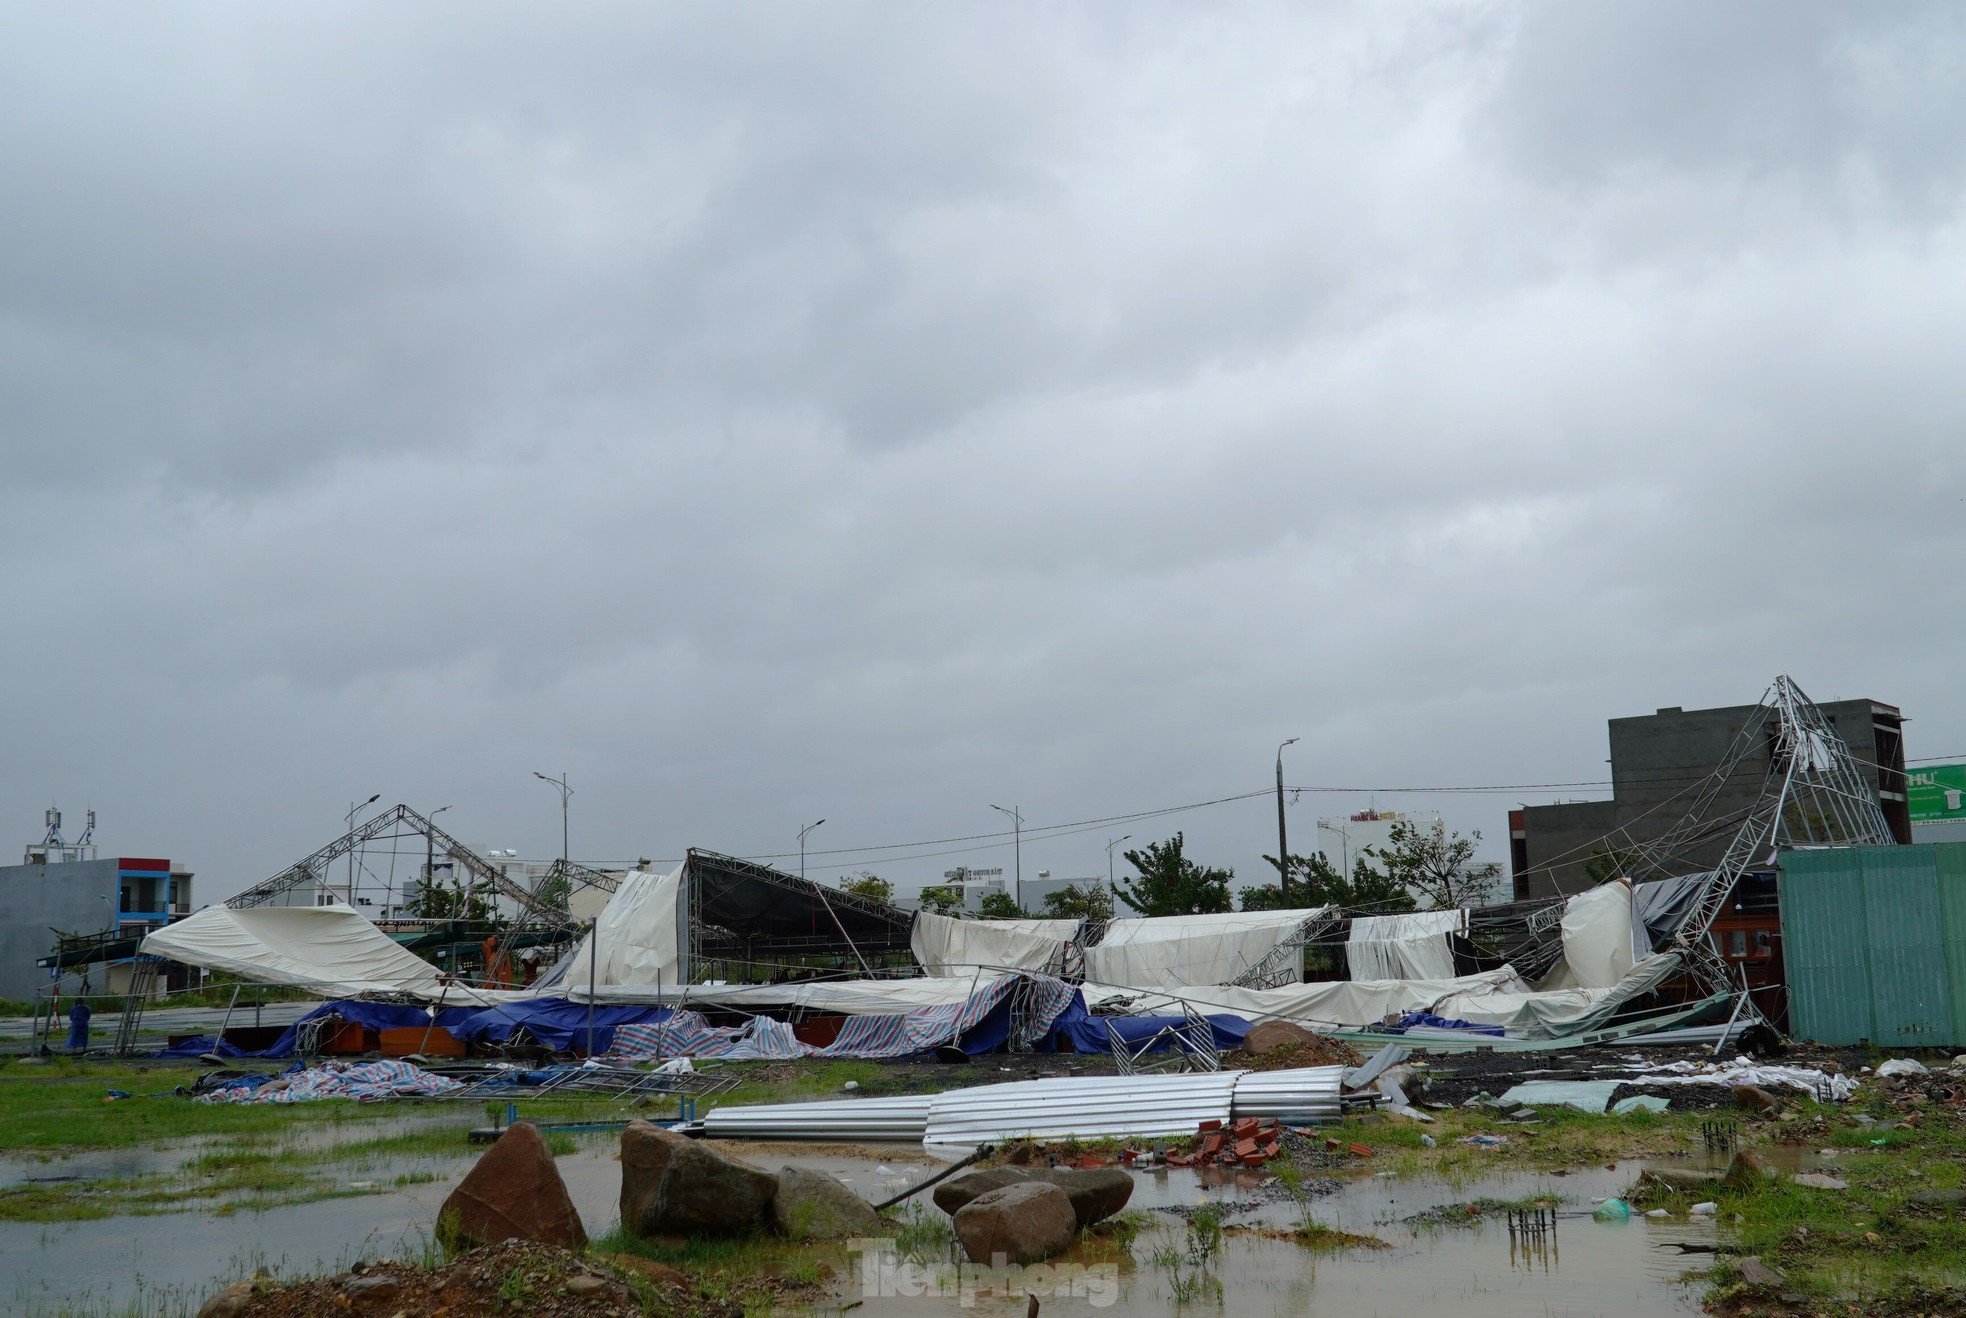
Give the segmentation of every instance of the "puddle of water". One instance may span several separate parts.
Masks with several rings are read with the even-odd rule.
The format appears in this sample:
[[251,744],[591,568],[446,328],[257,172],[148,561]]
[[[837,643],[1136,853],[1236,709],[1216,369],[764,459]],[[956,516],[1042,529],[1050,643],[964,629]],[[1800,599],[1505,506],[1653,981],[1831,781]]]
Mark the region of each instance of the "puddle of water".
[[[1384,1239],[1391,1249],[1312,1252],[1286,1241],[1231,1235],[1209,1269],[1225,1290],[1178,1304],[1172,1277],[1153,1261],[1156,1249],[1185,1246],[1186,1223],[1169,1209],[1204,1203],[1221,1205],[1227,1225],[1292,1228],[1301,1212],[1293,1202],[1268,1197],[1251,1173],[1202,1175],[1180,1169],[1138,1174],[1132,1207],[1150,1211],[1150,1222],[1127,1253],[1109,1245],[1059,1261],[1093,1265],[1076,1294],[1045,1295],[1044,1314],[1136,1313],[1409,1315],[1451,1305],[1455,1318],[1578,1318],[1599,1314],[1628,1318],[1698,1312],[1697,1291],[1680,1283],[1681,1273],[1706,1266],[1706,1258],[1662,1246],[1714,1244],[1711,1221],[1635,1219],[1618,1225],[1590,1221],[1591,1199],[1621,1193],[1637,1177],[1641,1162],[1564,1174],[1500,1174],[1457,1185],[1429,1179],[1348,1181],[1309,1203],[1313,1222]],[[418,1256],[442,1201],[475,1153],[460,1140],[457,1151],[394,1159],[376,1170],[339,1169],[348,1180],[380,1180],[384,1192],[252,1213],[167,1215],[51,1225],[0,1223],[0,1261],[15,1278],[11,1298],[0,1292],[0,1306],[16,1312],[141,1308],[146,1313],[194,1312],[201,1296],[259,1265],[285,1276],[344,1269],[359,1258]],[[778,1145],[744,1152],[764,1166],[795,1165],[835,1174],[868,1199],[880,1199],[932,1172],[916,1146],[899,1146],[870,1157]],[[1437,1205],[1484,1197],[1513,1199],[1543,1193],[1564,1198],[1555,1236],[1538,1248],[1511,1244],[1505,1221],[1491,1219],[1466,1227],[1419,1228],[1400,1220]],[[602,1136],[557,1161],[590,1234],[601,1235],[616,1221],[620,1176],[614,1140]],[[869,1316],[967,1311],[958,1296],[922,1297],[918,1275],[913,1293],[864,1294],[853,1277],[838,1305]],[[1027,1302],[1022,1290],[973,1294],[970,1308],[979,1313],[1023,1314]],[[431,1172],[436,1179],[404,1186],[388,1185],[398,1174]],[[946,1285],[974,1269],[943,1271]],[[1072,1277],[1052,1268],[1044,1285]]]

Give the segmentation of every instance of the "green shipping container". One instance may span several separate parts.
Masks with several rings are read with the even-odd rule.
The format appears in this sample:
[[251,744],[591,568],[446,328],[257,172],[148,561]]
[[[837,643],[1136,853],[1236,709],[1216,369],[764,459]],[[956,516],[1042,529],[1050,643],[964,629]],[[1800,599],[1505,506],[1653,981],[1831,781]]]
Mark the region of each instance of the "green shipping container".
[[1872,1043],[1883,1048],[1966,1046],[1966,842],[1901,846],[1787,851],[1781,855],[1780,905],[1792,1029],[1797,1038],[1828,1044]]

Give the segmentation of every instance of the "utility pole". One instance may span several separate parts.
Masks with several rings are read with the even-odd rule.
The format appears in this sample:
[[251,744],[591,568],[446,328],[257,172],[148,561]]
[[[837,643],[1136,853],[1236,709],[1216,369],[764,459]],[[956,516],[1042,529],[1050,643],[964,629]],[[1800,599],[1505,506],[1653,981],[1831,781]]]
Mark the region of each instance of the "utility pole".
[[1287,844],[1282,758],[1282,750],[1289,745],[1296,743],[1300,738],[1294,737],[1283,742],[1278,746],[1276,758],[1276,791],[1279,843],[1280,900],[1285,910],[1290,908],[1289,872],[1290,859]]
[[[354,906],[355,866],[355,849],[351,847],[348,853],[348,859],[346,899],[349,905]],[[358,812],[375,803],[380,797],[379,791],[362,803],[352,803],[345,817],[347,827],[345,831],[352,832],[354,818]]]
[[[420,891],[427,894],[434,879],[434,837],[426,831],[426,862]],[[384,914],[388,916],[392,914],[390,908],[393,903],[393,890],[386,894]],[[431,812],[427,818],[433,822],[438,815],[454,807],[447,805]]]
[[1115,884],[1114,875],[1113,850],[1120,843],[1130,839],[1131,835],[1125,835],[1119,838],[1109,840],[1105,847],[1108,858],[1108,889],[1109,893],[1113,892]]
[[800,876],[803,881],[806,876],[806,868],[805,859],[807,835],[827,821],[822,818],[801,829],[799,833],[800,855]]
[[562,793],[563,839],[561,858],[563,865],[570,860],[568,840],[568,802],[572,791],[567,785],[565,772],[558,778],[553,778],[535,770],[536,777],[557,787]]
[[1014,827],[1014,852],[1015,898],[1019,912],[1023,911],[1021,884],[1021,829],[1022,819],[1020,810],[1015,807],[1008,808],[992,804],[990,808],[999,811],[1012,819]]

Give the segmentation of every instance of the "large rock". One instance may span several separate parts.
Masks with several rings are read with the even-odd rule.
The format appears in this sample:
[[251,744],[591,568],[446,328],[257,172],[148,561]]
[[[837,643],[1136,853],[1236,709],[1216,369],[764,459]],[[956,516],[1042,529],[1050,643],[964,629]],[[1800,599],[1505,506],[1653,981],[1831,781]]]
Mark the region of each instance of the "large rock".
[[1742,1148],[1735,1152],[1722,1178],[1722,1182],[1728,1186],[1743,1189],[1750,1188],[1763,1179],[1773,1174],[1764,1162],[1752,1149]]
[[682,1234],[734,1235],[761,1229],[778,1186],[777,1178],[714,1148],[642,1121],[633,1121],[623,1131],[621,1151],[622,1173],[620,1215],[623,1225],[635,1235]]
[[1117,1168],[1083,1170],[1050,1169],[1037,1173],[1036,1179],[1056,1185],[1066,1192],[1072,1203],[1079,1228],[1083,1229],[1116,1214],[1125,1208],[1135,1187],[1132,1174]]
[[1287,1021],[1271,1020],[1257,1023],[1246,1032],[1241,1044],[1242,1050],[1255,1057],[1276,1049],[1301,1045],[1317,1046],[1322,1043],[1320,1036],[1303,1027]]
[[838,1180],[825,1174],[787,1166],[777,1174],[778,1187],[768,1209],[769,1221],[778,1232],[794,1240],[841,1240],[883,1237],[892,1233],[887,1221],[866,1201]]
[[953,1217],[954,1232],[970,1260],[982,1264],[1030,1264],[1050,1258],[1069,1248],[1077,1236],[1077,1219],[1070,1197],[1062,1189],[1045,1181],[1009,1185],[984,1193],[960,1209]]
[[587,1236],[545,1141],[530,1123],[514,1123],[483,1155],[444,1202],[439,1212],[440,1228],[465,1245],[480,1246],[511,1239],[536,1241],[578,1251],[585,1248]]
[[966,1172],[941,1183],[934,1188],[932,1196],[936,1206],[952,1216],[975,1199],[988,1192],[1011,1185],[1024,1183],[1033,1179],[1033,1172],[1013,1167],[1000,1167]]
[[1773,1093],[1754,1085],[1741,1085],[1733,1087],[1732,1096],[1734,1106],[1757,1113],[1766,1113],[1776,1110],[1780,1105],[1780,1101]]

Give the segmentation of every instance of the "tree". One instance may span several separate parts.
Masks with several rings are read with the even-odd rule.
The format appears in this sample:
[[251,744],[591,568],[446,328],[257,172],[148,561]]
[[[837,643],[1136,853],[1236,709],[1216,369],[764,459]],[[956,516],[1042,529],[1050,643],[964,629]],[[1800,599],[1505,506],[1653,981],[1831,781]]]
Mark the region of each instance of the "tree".
[[946,915],[962,910],[962,898],[954,888],[942,884],[923,888],[919,896],[919,909]]
[[1386,849],[1380,858],[1388,878],[1421,899],[1427,908],[1470,907],[1485,904],[1499,883],[1500,865],[1490,862],[1476,864],[1472,859],[1482,835],[1477,829],[1468,838],[1436,826],[1417,828],[1403,820],[1392,825]]
[[891,905],[894,897],[894,888],[892,883],[864,870],[858,877],[840,882],[841,891]]
[[1630,877],[1633,870],[1642,863],[1639,854],[1633,849],[1606,846],[1595,851],[1584,861],[1585,873],[1593,886],[1621,877]]
[[[1242,910],[1302,909],[1332,906],[1363,914],[1395,914],[1413,910],[1416,904],[1412,895],[1399,883],[1370,863],[1377,853],[1368,848],[1356,858],[1351,877],[1342,876],[1323,854],[1290,856],[1291,885],[1287,907],[1278,884],[1258,885],[1243,890]],[[1264,859],[1274,867],[1276,858],[1265,855]]]
[[978,912],[981,917],[987,919],[1016,919],[1025,918],[1026,914],[1018,905],[1014,897],[1007,892],[993,891],[986,894],[979,903]]
[[403,906],[404,914],[416,918],[439,920],[454,920],[502,926],[503,921],[494,903],[484,888],[474,884],[468,887],[459,878],[446,882],[430,880],[420,884]]
[[1083,887],[1074,884],[1046,895],[1044,899],[1045,913],[1048,918],[1071,919],[1101,923],[1108,922],[1113,918],[1114,906],[1112,894],[1104,885],[1095,881]]
[[1228,912],[1232,909],[1229,886],[1234,876],[1232,869],[1201,866],[1183,856],[1184,834],[1179,832],[1167,841],[1124,853],[1125,859],[1137,872],[1137,878],[1116,881],[1116,895],[1145,916],[1161,916]]

